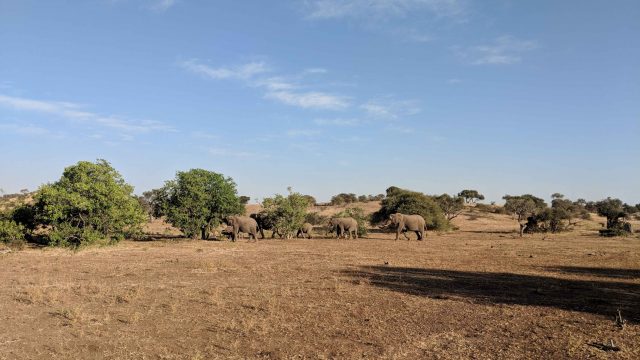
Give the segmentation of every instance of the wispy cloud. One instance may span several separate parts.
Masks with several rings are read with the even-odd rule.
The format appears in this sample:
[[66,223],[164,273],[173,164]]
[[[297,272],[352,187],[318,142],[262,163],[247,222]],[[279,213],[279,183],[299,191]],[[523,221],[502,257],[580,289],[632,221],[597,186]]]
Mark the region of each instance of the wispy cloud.
[[101,126],[128,133],[143,133],[155,131],[174,131],[173,128],[160,122],[148,120],[135,121],[126,119],[120,116],[114,115],[107,116],[87,111],[81,105],[69,102],[49,101],[38,100],[26,98],[0,95],[0,107],[8,108],[16,110],[49,114],[71,120]]
[[349,106],[349,101],[342,97],[320,92],[303,92],[281,91],[270,91],[265,94],[265,97],[271,99],[275,99],[285,104],[291,105],[304,108],[312,108],[334,110],[338,110],[343,109]]
[[177,0],[157,0],[151,6],[152,9],[158,11],[166,11],[177,3]]
[[212,134],[207,132],[201,131],[193,131],[191,134],[192,137],[197,139],[201,139],[214,140],[220,139],[220,136],[216,134]]
[[321,126],[331,126],[348,127],[352,127],[361,124],[361,122],[359,119],[349,118],[335,118],[333,119],[314,119],[314,124]]
[[196,59],[191,59],[181,63],[182,67],[192,72],[200,74],[213,79],[234,79],[247,80],[253,78],[255,75],[264,73],[270,71],[263,62],[252,62],[232,67],[226,67],[214,68],[201,63]]
[[0,130],[14,133],[22,135],[38,136],[47,135],[51,133],[48,129],[38,126],[31,124],[27,124],[10,123],[6,124],[0,124]]
[[[257,63],[255,62],[229,67],[214,68],[202,63],[195,59],[183,61],[180,65],[187,70],[196,73],[200,74],[212,79],[233,79],[242,81],[249,86],[264,89],[264,97],[268,99],[275,100],[281,103],[302,108],[332,110],[339,110],[347,108],[350,104],[349,99],[343,96],[317,91],[312,91],[304,90],[305,86],[299,84],[287,77],[281,76],[275,76],[265,77],[264,74],[271,71],[264,63]],[[327,71],[323,69],[316,68],[314,69],[307,69],[305,73],[323,73]]]
[[286,132],[287,137],[313,137],[321,134],[322,133],[320,130],[312,129],[291,129]]
[[379,99],[381,100],[371,100],[359,107],[364,110],[367,115],[374,118],[394,120],[404,116],[409,116],[417,114],[421,111],[417,101],[410,100]]
[[461,14],[464,9],[462,0],[312,0],[305,3],[308,17],[312,19],[325,19],[355,17],[401,17],[413,12],[422,11],[426,11],[438,16],[453,16]]
[[522,60],[523,54],[532,51],[539,47],[538,43],[533,40],[521,40],[508,35],[498,37],[488,44],[473,46],[465,48],[459,47],[452,48],[460,58],[474,65],[506,65],[518,63]]

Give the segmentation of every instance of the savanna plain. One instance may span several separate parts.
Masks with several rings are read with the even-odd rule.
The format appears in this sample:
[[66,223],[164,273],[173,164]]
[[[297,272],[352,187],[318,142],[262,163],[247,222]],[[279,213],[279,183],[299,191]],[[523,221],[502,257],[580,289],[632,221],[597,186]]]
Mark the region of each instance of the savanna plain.
[[[453,221],[458,230],[442,233],[429,232],[425,241],[408,240],[374,228],[362,239],[334,239],[317,227],[313,239],[260,239],[255,243],[243,238],[237,242],[180,239],[168,225],[157,219],[147,226],[148,241],[126,241],[114,246],[88,248],[80,251],[33,247],[0,255],[0,359],[213,359],[217,358],[304,359],[342,359],[365,358],[408,359],[640,359],[640,240],[637,236],[606,238],[597,236],[602,218],[582,221],[570,233],[517,236],[517,222],[507,215],[482,212],[469,208]],[[366,210],[374,211],[377,203],[371,203]]]

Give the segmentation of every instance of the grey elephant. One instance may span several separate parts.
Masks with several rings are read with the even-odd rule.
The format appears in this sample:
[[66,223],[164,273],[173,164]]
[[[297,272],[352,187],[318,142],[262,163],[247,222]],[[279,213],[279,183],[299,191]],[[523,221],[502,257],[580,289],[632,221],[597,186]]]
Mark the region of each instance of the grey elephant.
[[236,215],[234,216],[230,216],[226,218],[226,222],[233,230],[231,235],[232,241],[236,241],[240,232],[249,234],[249,241],[252,237],[257,242],[257,234],[258,226],[256,221],[252,218],[247,216],[242,216]]
[[329,224],[330,229],[337,232],[337,237],[339,238],[344,235],[345,239],[348,236],[352,239],[352,233],[354,234],[353,238],[358,239],[358,223],[354,218],[350,217],[345,217],[341,218],[336,218],[330,219]]
[[303,239],[304,238],[306,234],[310,240],[312,238],[311,233],[313,229],[313,225],[309,223],[304,223],[300,229],[298,231],[296,237],[300,237],[302,235]]
[[395,240],[399,239],[400,232],[402,232],[406,239],[410,240],[405,233],[405,231],[412,231],[416,233],[418,240],[422,240],[425,236],[426,227],[426,223],[423,217],[419,215],[407,215],[399,213],[394,214],[390,215],[389,219],[392,225],[396,227],[396,236]]
[[272,234],[271,238],[274,238],[276,234],[280,237],[284,237],[283,236],[276,227],[274,219],[273,219],[264,212],[260,212],[258,213],[252,214],[249,216],[256,221],[258,225],[258,230],[264,240],[265,237],[264,230],[272,230]]

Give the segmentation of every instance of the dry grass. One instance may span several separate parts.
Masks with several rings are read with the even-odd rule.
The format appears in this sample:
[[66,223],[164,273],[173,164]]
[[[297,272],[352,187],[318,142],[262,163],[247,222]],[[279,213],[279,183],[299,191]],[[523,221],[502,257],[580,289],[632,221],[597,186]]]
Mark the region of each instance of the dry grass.
[[[373,233],[363,240],[264,240],[256,243],[176,240],[145,242],[125,242],[117,246],[74,252],[56,249],[32,249],[0,255],[0,304],[2,308],[0,334],[0,359],[66,358],[204,359],[213,358],[379,358],[476,359],[565,358],[640,359],[640,240],[636,238],[603,239],[593,235],[598,221],[585,222],[574,233],[516,238],[514,221],[505,215],[465,213],[455,220],[461,230],[445,234],[429,234],[427,241],[394,241],[391,234]],[[588,344],[612,341],[622,350],[611,354]],[[616,326],[614,319],[618,307],[627,323],[623,330]],[[164,230],[167,225],[151,224]]]

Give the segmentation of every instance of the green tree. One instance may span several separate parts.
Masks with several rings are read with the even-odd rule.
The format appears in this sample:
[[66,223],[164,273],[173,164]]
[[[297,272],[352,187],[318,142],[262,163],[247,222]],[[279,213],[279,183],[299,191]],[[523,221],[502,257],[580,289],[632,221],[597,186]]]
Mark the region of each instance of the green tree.
[[485,199],[484,195],[480,194],[477,190],[473,190],[465,189],[458,193],[458,196],[464,198],[464,199],[467,204],[471,204],[471,203],[475,204],[478,200],[483,200]]
[[289,188],[289,195],[285,196],[278,194],[273,197],[264,199],[263,204],[263,211],[268,218],[273,220],[275,226],[282,235],[287,238],[291,238],[296,235],[297,231],[301,228],[305,221],[307,208],[309,207],[309,201],[307,197],[299,193],[294,192]]
[[239,196],[239,201],[242,205],[246,205],[250,201],[250,197],[248,196]]
[[390,215],[394,213],[401,213],[409,215],[416,214],[420,215],[425,219],[428,229],[435,230],[444,230],[449,229],[449,224],[441,209],[433,198],[422,193],[402,189],[395,187],[390,187],[387,191],[387,196],[381,202],[381,209],[371,215],[371,223],[378,224],[388,221]]
[[140,226],[146,219],[143,209],[133,194],[133,187],[125,182],[121,175],[105,160],[97,160],[96,163],[81,161],[65,169],[61,178],[55,183],[41,186],[34,198],[33,211],[35,224],[49,227],[48,241],[51,245],[64,246],[78,246],[106,239],[117,241],[142,231]]
[[464,198],[457,196],[451,196],[447,194],[443,194],[434,198],[442,210],[444,214],[449,221],[456,217],[463,211],[464,207]]
[[220,174],[202,169],[192,169],[185,172],[177,172],[175,179],[167,181],[164,186],[156,191],[153,202],[155,215],[166,216],[167,221],[182,231],[185,236],[192,238],[207,238],[210,227],[219,225],[225,217],[244,213],[244,208],[237,195],[236,185],[233,180]]
[[3,243],[13,247],[21,248],[25,242],[25,228],[21,225],[11,220],[6,220],[0,219],[0,243]]
[[525,194],[527,195],[515,196],[506,195],[502,198],[506,201],[504,207],[507,212],[513,214],[516,218],[519,224],[520,229],[519,231],[520,237],[522,237],[529,217],[534,215],[539,211],[546,208],[546,203],[541,199],[529,194]]
[[602,200],[595,203],[595,205],[598,215],[606,217],[607,221],[606,226],[607,229],[612,229],[617,227],[621,224],[621,220],[628,216],[628,215],[625,211],[623,202],[621,200],[608,197],[607,199]]

